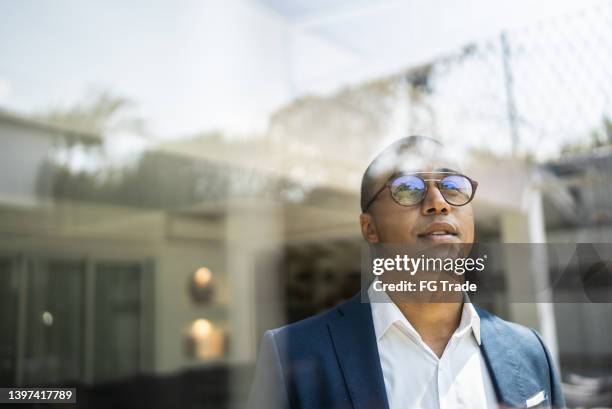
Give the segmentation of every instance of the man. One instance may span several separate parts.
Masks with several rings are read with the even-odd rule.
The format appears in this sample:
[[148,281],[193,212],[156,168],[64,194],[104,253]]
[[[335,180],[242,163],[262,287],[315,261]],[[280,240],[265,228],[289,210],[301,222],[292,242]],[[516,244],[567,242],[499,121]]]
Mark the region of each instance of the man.
[[[448,302],[421,303],[391,294],[375,292],[373,282],[362,294],[322,314],[265,333],[249,401],[250,408],[381,408],[394,409],[419,408],[564,407],[559,380],[546,347],[535,331],[503,320],[466,302],[464,295]],[[363,238],[372,245],[387,243],[410,245],[468,244],[474,242],[474,219],[471,202],[475,195],[477,183],[459,172],[457,163],[439,143],[429,138],[413,136],[397,141],[376,157],[367,169],[362,180],[360,224]]]

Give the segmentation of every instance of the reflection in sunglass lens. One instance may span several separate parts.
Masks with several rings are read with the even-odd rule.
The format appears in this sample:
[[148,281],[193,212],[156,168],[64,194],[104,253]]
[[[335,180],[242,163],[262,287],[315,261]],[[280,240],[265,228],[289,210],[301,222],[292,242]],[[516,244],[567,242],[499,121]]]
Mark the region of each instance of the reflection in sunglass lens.
[[425,182],[421,179],[415,176],[401,176],[393,181],[391,185],[391,190],[393,198],[399,203],[403,205],[412,205],[421,201],[425,195],[426,189]]
[[459,175],[451,175],[442,179],[439,186],[442,194],[449,203],[453,205],[462,205],[468,202],[472,195],[473,188],[471,182],[466,177]]

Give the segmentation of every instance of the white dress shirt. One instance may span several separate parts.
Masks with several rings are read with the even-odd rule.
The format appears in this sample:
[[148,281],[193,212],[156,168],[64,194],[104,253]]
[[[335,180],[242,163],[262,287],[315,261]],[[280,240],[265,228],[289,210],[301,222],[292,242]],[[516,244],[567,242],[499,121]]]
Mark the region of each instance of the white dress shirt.
[[390,409],[421,409],[498,408],[494,388],[483,357],[480,350],[480,319],[472,303],[464,303],[460,324],[450,339],[440,359],[424,342],[419,334],[391,300],[386,293],[375,292],[371,286],[368,291],[369,298],[384,301],[371,303],[372,314],[379,355]]

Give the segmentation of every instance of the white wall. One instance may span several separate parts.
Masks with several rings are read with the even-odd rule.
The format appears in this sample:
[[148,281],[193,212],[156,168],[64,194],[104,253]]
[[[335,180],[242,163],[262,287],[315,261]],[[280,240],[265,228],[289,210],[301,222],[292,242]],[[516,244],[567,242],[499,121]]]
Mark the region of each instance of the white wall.
[[0,203],[9,203],[32,204],[36,203],[36,183],[40,166],[54,145],[60,141],[58,135],[39,129],[18,124],[0,119]]

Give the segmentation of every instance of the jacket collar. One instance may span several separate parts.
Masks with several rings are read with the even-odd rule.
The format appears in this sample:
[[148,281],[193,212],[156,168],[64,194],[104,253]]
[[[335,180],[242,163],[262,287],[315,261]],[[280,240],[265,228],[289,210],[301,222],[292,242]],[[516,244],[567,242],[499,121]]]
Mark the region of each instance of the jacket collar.
[[[404,328],[408,335],[417,342],[423,342],[420,335],[403,314],[398,307],[385,292],[376,292],[371,284],[367,291],[368,299],[377,301],[370,303],[377,342],[381,339],[390,327],[396,324]],[[480,328],[480,318],[474,306],[466,295],[462,310],[461,318],[459,326],[454,332],[453,337],[460,337],[469,332],[473,335],[478,345],[481,345]]]

